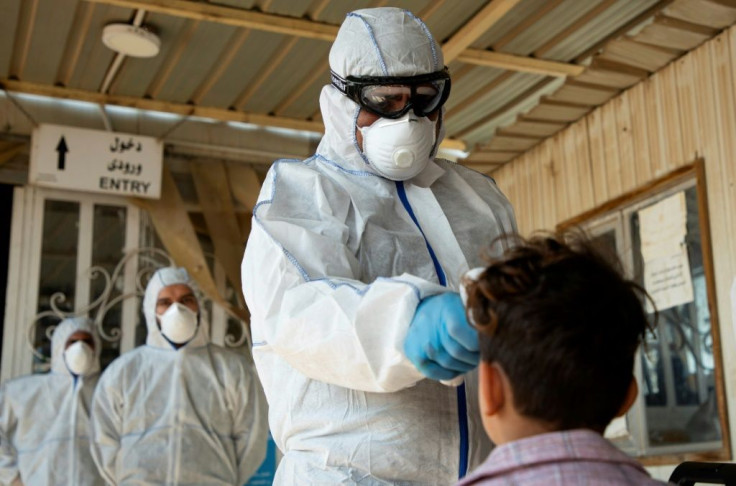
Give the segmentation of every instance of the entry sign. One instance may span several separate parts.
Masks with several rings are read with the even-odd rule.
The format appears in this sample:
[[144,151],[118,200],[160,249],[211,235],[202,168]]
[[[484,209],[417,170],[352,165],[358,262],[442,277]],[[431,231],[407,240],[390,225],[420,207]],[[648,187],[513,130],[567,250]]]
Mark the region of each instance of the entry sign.
[[45,187],[156,199],[160,197],[163,156],[163,144],[155,138],[123,133],[94,130],[57,125],[41,124],[33,132],[29,174],[29,183]]

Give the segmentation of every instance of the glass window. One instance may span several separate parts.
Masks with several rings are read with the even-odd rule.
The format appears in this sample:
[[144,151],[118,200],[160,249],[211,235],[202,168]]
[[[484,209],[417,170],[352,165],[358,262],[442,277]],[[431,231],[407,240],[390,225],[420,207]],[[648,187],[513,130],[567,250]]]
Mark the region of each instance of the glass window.
[[[38,301],[37,312],[40,313],[52,310],[52,302],[62,312],[69,313],[74,311],[75,306],[77,263],[77,249],[79,234],[80,204],[75,202],[52,200],[46,200],[44,204],[40,274],[38,288]],[[45,358],[34,356],[32,369],[34,373],[46,372],[50,369],[51,345],[49,337],[50,329],[59,323],[59,319],[50,312],[36,323],[34,337],[34,350]]]
[[640,396],[624,419],[615,420],[605,434],[627,453],[641,457],[646,465],[648,457],[657,456],[652,464],[663,464],[662,456],[674,455],[671,461],[727,459],[730,454],[724,441],[725,407],[717,327],[709,311],[714,288],[709,261],[709,236],[703,233],[707,228],[700,217],[707,217],[705,198],[699,199],[702,165],[695,164],[691,169],[653,184],[648,192],[640,192],[620,198],[617,205],[609,202],[605,208],[581,223],[594,242],[606,252],[615,252],[631,277],[652,296],[657,308],[656,317],[651,303],[645,303],[653,328],[640,349],[635,368]]
[[[122,294],[125,274],[121,272],[117,275],[113,275],[117,266],[124,254],[124,250],[127,220],[127,207],[121,206],[95,204],[93,212],[93,229],[92,266],[101,268],[110,278],[115,277],[115,281],[108,282],[104,276],[98,273],[91,280],[90,287],[90,299],[93,303],[105,293],[104,303],[109,303]],[[118,302],[107,310],[95,309],[90,317],[94,318],[98,312],[105,312],[102,322],[103,331],[109,337],[113,337],[113,332],[119,332],[122,328],[122,302]],[[102,339],[103,347],[101,355],[101,367],[105,367],[120,354],[120,339]]]

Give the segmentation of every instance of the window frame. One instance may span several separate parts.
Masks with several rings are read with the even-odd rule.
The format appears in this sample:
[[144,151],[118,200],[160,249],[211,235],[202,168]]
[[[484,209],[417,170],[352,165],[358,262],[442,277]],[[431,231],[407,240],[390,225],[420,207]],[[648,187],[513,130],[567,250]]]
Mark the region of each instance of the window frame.
[[[641,389],[636,403],[627,416],[627,429],[629,436],[618,444],[626,452],[635,456],[645,467],[680,463],[686,461],[706,461],[731,460],[731,441],[729,428],[722,352],[710,228],[704,160],[698,159],[634,190],[606,202],[599,206],[558,224],[556,228],[560,232],[575,226],[583,228],[588,234],[601,234],[613,228],[616,232],[617,252],[627,274],[633,275],[633,254],[631,248],[632,237],[629,221],[631,214],[672,194],[691,187],[696,189],[704,275],[713,343],[714,376],[723,447],[717,450],[697,450],[697,443],[692,445],[693,450],[685,451],[681,450],[688,445],[658,446],[646,446],[645,411]],[[635,374],[641,377],[641,364],[637,354]]]

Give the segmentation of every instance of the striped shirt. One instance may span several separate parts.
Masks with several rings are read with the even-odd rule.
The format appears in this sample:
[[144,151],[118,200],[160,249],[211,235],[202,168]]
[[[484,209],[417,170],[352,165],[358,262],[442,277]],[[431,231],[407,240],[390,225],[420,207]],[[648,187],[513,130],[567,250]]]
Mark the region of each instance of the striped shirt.
[[651,478],[647,472],[640,464],[617,448],[599,434],[591,430],[579,429],[538,435],[515,441],[496,447],[484,463],[459,482],[457,486],[476,485],[498,486],[503,485],[545,486],[556,485],[576,486],[581,485],[603,486],[612,485],[634,485],[653,486],[666,484]]

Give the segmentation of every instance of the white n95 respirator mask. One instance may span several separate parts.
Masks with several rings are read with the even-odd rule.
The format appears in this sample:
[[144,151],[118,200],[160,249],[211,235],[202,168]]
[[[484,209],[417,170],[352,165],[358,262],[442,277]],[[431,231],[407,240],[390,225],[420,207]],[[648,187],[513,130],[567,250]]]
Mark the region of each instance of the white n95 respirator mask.
[[91,346],[82,341],[76,341],[67,348],[64,352],[64,358],[67,366],[71,373],[78,375],[84,375],[90,371],[93,368],[95,360],[95,353]]
[[157,316],[160,321],[160,326],[162,334],[173,343],[182,344],[187,342],[193,338],[197,330],[198,321],[197,314],[187,307],[179,303],[172,303],[164,313]]
[[365,156],[377,172],[386,178],[396,181],[401,181],[409,179],[417,175],[424,170],[428,163],[435,144],[436,123],[425,117],[418,117],[412,113],[408,113],[399,119],[380,118],[370,126],[359,128],[363,138],[363,151]]

